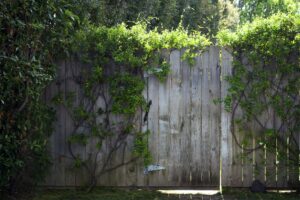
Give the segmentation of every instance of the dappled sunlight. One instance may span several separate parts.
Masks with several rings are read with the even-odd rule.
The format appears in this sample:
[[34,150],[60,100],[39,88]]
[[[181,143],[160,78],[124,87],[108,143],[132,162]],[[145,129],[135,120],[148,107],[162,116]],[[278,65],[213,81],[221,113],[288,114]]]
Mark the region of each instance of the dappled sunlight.
[[267,192],[274,193],[294,193],[298,191],[294,190],[277,190],[273,189],[275,190],[267,190]]
[[165,194],[189,194],[194,195],[198,194],[203,195],[215,195],[220,193],[220,191],[218,190],[159,190],[157,191]]

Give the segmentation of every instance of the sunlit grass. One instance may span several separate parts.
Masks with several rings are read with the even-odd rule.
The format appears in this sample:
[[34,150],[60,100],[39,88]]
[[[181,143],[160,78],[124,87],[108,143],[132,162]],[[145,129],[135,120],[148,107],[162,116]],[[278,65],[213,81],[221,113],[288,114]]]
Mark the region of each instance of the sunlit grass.
[[179,189],[177,190],[157,190],[157,191],[162,193],[165,194],[187,194],[198,195],[196,194],[201,195],[215,195],[219,194],[219,190],[183,190]]
[[297,191],[295,190],[267,190],[267,192],[272,193],[280,193],[285,194],[286,192],[286,194],[290,193],[294,193]]
[[299,194],[291,193],[277,193],[277,190],[272,191],[265,193],[254,193],[250,192],[248,188],[234,189],[224,189],[222,196],[218,190],[211,190],[179,189],[177,190],[173,189],[169,189],[156,190],[152,188],[148,189],[132,189],[104,188],[100,189],[98,188],[89,193],[85,192],[85,190],[77,190],[73,189],[65,190],[47,190],[41,191],[37,194],[33,200],[176,200],[199,199],[222,200],[255,200],[259,199],[268,200],[299,200],[300,198]]

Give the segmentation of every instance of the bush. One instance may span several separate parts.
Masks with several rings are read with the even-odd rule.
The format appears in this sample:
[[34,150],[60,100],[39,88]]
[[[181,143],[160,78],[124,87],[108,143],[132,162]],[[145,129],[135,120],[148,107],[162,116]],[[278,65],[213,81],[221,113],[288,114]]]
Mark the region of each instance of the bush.
[[70,1],[58,1],[54,0],[42,1],[26,0],[28,1],[21,1],[1,0],[0,5],[0,89],[0,186],[2,192],[16,193],[22,186],[28,188],[43,179],[50,162],[47,150],[48,138],[51,131],[51,123],[53,119],[53,111],[43,103],[41,94],[46,85],[53,79],[56,69],[52,62],[60,54],[67,49],[62,47],[67,47],[70,41],[73,31],[79,23],[79,19],[71,10],[75,7],[71,7]]

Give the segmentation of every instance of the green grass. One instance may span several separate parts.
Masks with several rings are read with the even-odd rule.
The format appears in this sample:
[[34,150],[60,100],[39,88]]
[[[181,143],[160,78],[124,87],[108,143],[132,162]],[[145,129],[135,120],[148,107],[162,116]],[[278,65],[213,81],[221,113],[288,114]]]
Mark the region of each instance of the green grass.
[[300,198],[299,194],[291,193],[253,193],[248,190],[250,189],[245,189],[247,188],[243,189],[229,189],[231,190],[226,189],[223,191],[223,195],[225,199],[226,200],[250,200],[300,200]]
[[34,199],[35,200],[168,200],[167,195],[164,195],[160,193],[154,191],[140,190],[110,189],[96,189],[89,193],[88,193],[84,191],[68,190],[51,190],[45,191],[37,195]]
[[[147,190],[143,190],[131,189],[133,190],[125,189],[109,189],[105,188],[103,189],[96,189],[88,194],[84,191],[72,190],[52,190],[42,191],[38,192],[33,200],[180,200],[186,200],[190,199],[190,195],[167,195],[159,193],[155,191]],[[203,200],[204,199],[219,200],[282,200],[299,200],[300,198],[299,194],[286,194],[268,193],[264,194],[252,193],[247,189],[235,189],[233,190],[225,190],[223,196],[217,195],[213,197],[204,196]],[[202,199],[202,196],[193,196],[192,200]]]

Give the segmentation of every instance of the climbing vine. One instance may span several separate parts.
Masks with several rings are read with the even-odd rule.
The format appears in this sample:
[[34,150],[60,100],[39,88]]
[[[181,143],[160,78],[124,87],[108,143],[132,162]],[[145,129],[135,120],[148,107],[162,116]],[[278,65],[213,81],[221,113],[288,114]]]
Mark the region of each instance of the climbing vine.
[[[148,113],[151,108],[151,102],[146,102],[142,93],[145,86],[144,73],[152,75],[163,81],[171,70],[165,53],[173,49],[186,49],[185,53],[182,58],[186,60],[193,66],[194,59],[210,42],[198,33],[189,34],[180,27],[176,30],[159,32],[155,30],[147,31],[147,23],[141,22],[129,28],[122,24],[111,28],[90,26],[77,32],[74,38],[73,59],[85,63],[85,67],[79,68],[72,66],[72,76],[60,81],[72,81],[75,91],[68,91],[64,98],[60,92],[53,99],[54,103],[63,105],[74,124],[74,128],[69,134],[68,143],[70,155],[74,161],[74,168],[83,168],[91,175],[88,184],[91,190],[100,179],[102,175],[113,170],[142,158],[145,166],[151,163],[151,154],[148,150],[147,137],[150,132],[142,129],[143,124],[147,119]],[[95,150],[90,151],[87,158],[79,155],[75,150],[79,146],[84,147],[88,146]],[[111,163],[115,154],[122,155],[118,163]],[[129,156],[128,149],[132,152]]]
[[[224,31],[219,34],[219,42],[232,48],[234,59],[233,70],[233,74],[227,79],[230,85],[229,93],[224,101],[226,107],[232,114],[232,125],[231,130],[237,144],[246,152],[251,152],[255,150],[265,148],[270,152],[275,153],[277,161],[275,165],[283,163],[294,166],[294,174],[298,174],[299,163],[300,103],[300,78],[299,55],[300,37],[299,33],[300,29],[300,19],[299,15],[292,15],[278,14],[266,19],[257,19],[252,23],[246,24],[238,29],[237,33],[232,33]],[[238,141],[236,130],[244,133],[245,138],[250,135],[256,138],[257,147],[253,147],[249,140]],[[246,130],[250,123],[255,124],[255,129],[250,129]]]

